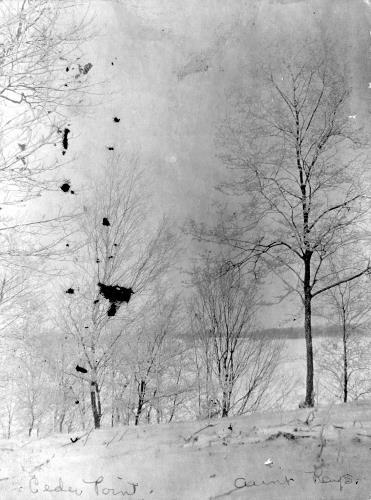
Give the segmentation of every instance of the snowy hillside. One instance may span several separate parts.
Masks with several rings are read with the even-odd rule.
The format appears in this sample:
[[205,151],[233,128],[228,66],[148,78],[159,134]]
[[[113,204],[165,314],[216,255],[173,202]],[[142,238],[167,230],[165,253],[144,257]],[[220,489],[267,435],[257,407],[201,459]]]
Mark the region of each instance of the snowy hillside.
[[21,442],[14,441],[1,441],[1,499],[68,499],[78,497],[83,499],[104,498],[123,498],[163,500],[192,499],[324,499],[369,499],[371,495],[371,403],[359,405],[335,406],[312,411],[303,409],[292,412],[265,414],[227,419],[178,424],[126,427],[96,431],[83,435],[57,435],[44,439]]

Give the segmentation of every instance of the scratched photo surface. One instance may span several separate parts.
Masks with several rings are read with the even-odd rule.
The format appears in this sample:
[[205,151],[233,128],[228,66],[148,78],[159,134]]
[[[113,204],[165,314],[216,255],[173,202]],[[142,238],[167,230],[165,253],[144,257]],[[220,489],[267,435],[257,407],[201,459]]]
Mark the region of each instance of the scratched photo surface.
[[371,499],[371,177],[370,173],[371,0],[0,0],[0,354],[0,500],[130,498],[138,500],[279,499]]

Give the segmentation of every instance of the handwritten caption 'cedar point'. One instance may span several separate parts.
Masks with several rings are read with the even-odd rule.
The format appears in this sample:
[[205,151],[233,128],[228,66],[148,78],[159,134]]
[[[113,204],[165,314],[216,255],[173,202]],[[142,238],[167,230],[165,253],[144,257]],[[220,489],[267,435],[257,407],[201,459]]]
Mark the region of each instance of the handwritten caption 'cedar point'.
[[[138,483],[126,481],[125,488],[123,485],[113,487],[107,483],[103,484],[105,480],[103,475],[94,480],[90,480],[82,479],[82,483],[87,486],[78,487],[66,485],[61,477],[56,484],[51,485],[41,481],[34,474],[29,481],[29,489],[32,494],[57,493],[68,493],[75,496],[81,496],[86,492],[91,499],[94,496],[114,496],[118,498],[123,497],[132,497],[137,494]],[[122,481],[122,477],[116,476],[118,480]]]

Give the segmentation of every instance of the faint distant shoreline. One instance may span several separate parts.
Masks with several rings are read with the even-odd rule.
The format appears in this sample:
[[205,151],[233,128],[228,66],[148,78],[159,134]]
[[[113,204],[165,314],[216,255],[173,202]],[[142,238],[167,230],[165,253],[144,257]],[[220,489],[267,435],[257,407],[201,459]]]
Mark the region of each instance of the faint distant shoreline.
[[[301,326],[281,328],[270,328],[258,330],[255,335],[258,337],[261,336],[265,336],[271,339],[304,339],[304,325],[298,324]],[[334,326],[316,325],[312,327],[312,332],[313,338],[341,338],[341,331],[340,327]],[[371,329],[371,326],[366,325],[361,328],[356,329],[351,333],[354,335],[362,336],[366,337]],[[184,336],[182,336],[183,340]]]
[[[260,330],[259,333],[265,335],[270,338],[285,339],[304,339],[304,325],[300,326],[287,328],[271,328]],[[322,326],[312,326],[312,333],[314,338],[339,337],[341,336],[341,331],[340,327],[331,325],[332,326]],[[368,335],[369,329],[368,327],[365,327],[357,329],[352,333],[355,335],[365,336]]]

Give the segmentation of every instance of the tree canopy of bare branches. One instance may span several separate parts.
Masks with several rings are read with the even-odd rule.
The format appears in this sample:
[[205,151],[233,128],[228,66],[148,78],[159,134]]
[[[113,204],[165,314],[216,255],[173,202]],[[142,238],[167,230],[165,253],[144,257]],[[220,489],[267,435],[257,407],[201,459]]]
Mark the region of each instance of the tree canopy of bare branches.
[[[99,427],[101,418],[100,387],[113,353],[130,324],[135,320],[136,302],[140,301],[141,294],[153,292],[165,273],[171,267],[174,256],[175,241],[166,221],[162,221],[155,228],[150,230],[146,218],[148,200],[145,196],[139,170],[121,155],[111,156],[103,177],[97,180],[93,196],[87,203],[85,213],[81,220],[81,232],[83,243],[75,263],[75,269],[71,275],[74,282],[68,294],[64,293],[65,302],[64,327],[76,341],[80,355],[88,373],[77,375],[90,383],[93,415],[96,427]],[[101,292],[102,286],[132,290],[134,294],[125,301],[110,303]]]
[[76,21],[77,16],[72,14],[73,4],[69,2],[51,2],[47,0],[6,0],[0,3],[0,138],[1,206],[0,236],[2,244],[1,256],[30,256],[40,254],[43,248],[50,250],[53,228],[49,227],[43,245],[40,237],[35,241],[35,234],[40,235],[50,223],[63,221],[60,213],[55,214],[48,220],[34,219],[17,208],[42,195],[47,190],[56,188],[50,173],[59,168],[66,152],[64,136],[68,127],[68,107],[75,105],[82,99],[87,88],[86,75],[69,69],[78,66],[81,45],[87,36],[87,23],[84,15]]
[[[256,409],[269,384],[280,357],[280,347],[279,343],[255,333],[255,317],[257,302],[257,291],[254,281],[247,283],[238,268],[225,272],[225,262],[213,263],[209,258],[205,258],[203,265],[195,270],[193,279],[195,292],[192,301],[193,327],[205,368],[207,405],[210,399],[219,401],[221,417],[225,417],[233,413],[242,414]],[[212,394],[213,379],[215,376],[217,381],[216,395]]]
[[356,259],[350,269],[337,266],[336,273],[324,265],[330,257],[334,260],[338,252],[351,247],[354,242],[365,237],[364,224],[369,207],[364,171],[365,156],[361,136],[349,118],[348,102],[350,93],[344,72],[329,58],[328,52],[318,44],[312,44],[300,49],[299,44],[284,57],[280,54],[270,66],[262,65],[261,87],[253,89],[250,94],[244,89],[233,96],[229,113],[218,134],[220,157],[229,170],[229,178],[220,188],[223,192],[233,195],[239,207],[233,214],[228,214],[213,230],[200,226],[194,232],[198,237],[228,244],[235,250],[233,265],[250,264],[256,268],[262,263],[270,272],[279,276],[286,288],[286,294],[298,292],[304,306],[307,371],[305,406],[313,406],[312,300],[337,285],[353,280],[370,271],[369,262]]

